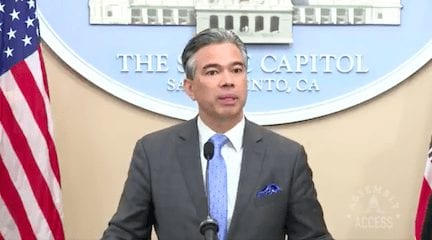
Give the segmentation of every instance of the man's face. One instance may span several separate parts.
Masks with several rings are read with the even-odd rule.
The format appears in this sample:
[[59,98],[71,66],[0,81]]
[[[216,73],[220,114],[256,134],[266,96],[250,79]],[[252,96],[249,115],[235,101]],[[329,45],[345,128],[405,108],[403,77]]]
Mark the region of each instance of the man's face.
[[200,117],[208,124],[219,124],[224,122],[237,123],[243,116],[243,109],[247,96],[247,82],[246,67],[240,50],[233,43],[219,43],[206,46],[197,51],[195,55],[196,70],[194,79],[186,79],[184,82],[184,89],[189,96],[198,103]]

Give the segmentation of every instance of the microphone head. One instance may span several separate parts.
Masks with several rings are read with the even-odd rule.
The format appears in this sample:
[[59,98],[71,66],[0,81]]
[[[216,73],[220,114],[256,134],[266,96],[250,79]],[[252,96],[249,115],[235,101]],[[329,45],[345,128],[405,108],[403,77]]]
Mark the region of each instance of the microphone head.
[[215,232],[213,233],[217,234],[219,227],[217,221],[212,218],[208,216],[206,220],[202,221],[200,224],[200,230],[201,234],[205,235],[205,232],[209,230]]
[[211,142],[209,141],[204,144],[204,156],[206,160],[208,160],[212,159],[212,158],[214,154],[214,144]]

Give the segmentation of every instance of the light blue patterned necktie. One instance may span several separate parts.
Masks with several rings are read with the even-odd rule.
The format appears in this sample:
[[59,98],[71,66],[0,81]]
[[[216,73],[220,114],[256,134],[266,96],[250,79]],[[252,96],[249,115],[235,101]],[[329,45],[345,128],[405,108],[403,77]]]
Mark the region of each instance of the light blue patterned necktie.
[[227,174],[225,161],[221,154],[221,150],[224,145],[228,142],[228,138],[224,135],[220,134],[215,134],[209,139],[214,145],[214,154],[212,158],[209,162],[208,181],[209,206],[210,216],[218,222],[219,231],[218,232],[218,240],[225,240],[225,236],[227,232]]

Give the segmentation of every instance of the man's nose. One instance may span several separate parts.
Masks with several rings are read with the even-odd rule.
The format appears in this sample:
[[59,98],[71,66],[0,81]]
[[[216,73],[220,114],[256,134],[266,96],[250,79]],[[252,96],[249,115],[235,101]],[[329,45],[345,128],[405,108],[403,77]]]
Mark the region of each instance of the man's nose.
[[230,86],[234,86],[234,78],[233,74],[227,71],[222,74],[221,82],[221,86],[226,87]]

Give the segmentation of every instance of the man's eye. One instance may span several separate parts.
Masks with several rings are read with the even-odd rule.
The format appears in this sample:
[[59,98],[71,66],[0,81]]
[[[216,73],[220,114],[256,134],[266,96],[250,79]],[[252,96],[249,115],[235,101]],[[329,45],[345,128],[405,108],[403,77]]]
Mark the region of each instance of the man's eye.
[[206,72],[206,75],[208,75],[212,76],[217,74],[217,71],[215,70],[210,70]]
[[233,71],[235,73],[242,73],[243,72],[243,68],[234,68]]

